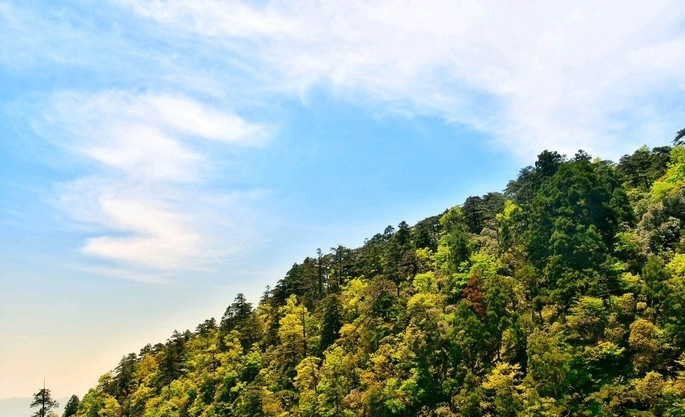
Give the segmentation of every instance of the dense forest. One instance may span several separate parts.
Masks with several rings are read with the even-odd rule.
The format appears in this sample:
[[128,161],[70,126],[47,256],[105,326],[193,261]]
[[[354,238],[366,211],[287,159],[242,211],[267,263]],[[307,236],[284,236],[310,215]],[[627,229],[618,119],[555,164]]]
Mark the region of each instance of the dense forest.
[[66,413],[80,417],[347,416],[387,417],[392,416],[685,416],[685,148],[679,136],[672,146],[639,149],[616,163],[595,158],[580,150],[573,158],[546,150],[502,191],[468,198],[461,204],[411,226],[403,222],[369,238],[361,248],[333,247],[298,262],[254,306],[239,293],[219,320],[208,319],[192,331],[176,332],[166,341],[124,356],[116,367]]

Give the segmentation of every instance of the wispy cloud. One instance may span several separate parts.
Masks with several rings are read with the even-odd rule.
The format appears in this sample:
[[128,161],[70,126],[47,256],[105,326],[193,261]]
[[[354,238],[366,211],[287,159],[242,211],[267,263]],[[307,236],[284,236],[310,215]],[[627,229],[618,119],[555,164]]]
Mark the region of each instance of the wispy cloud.
[[[208,189],[215,163],[208,142],[222,147],[251,146],[262,142],[268,133],[264,126],[248,122],[237,115],[204,104],[185,96],[142,94],[119,91],[110,91],[96,94],[61,94],[54,98],[41,121],[35,124],[42,135],[85,163],[85,174],[78,179],[59,185],[59,206],[82,224],[90,226],[93,235],[87,238],[80,250],[83,254],[112,261],[114,266],[121,265],[151,271],[174,271],[209,267],[242,247],[249,237],[248,206],[259,193],[255,191],[225,190],[219,193]],[[138,270],[132,277],[141,276]],[[226,239],[227,234],[236,238]]]
[[[0,1],[0,32],[13,41],[0,45],[0,63],[11,69],[43,74],[45,67],[78,68],[56,88],[97,92],[56,94],[42,113],[45,117],[34,126],[45,137],[52,138],[84,171],[78,179],[58,186],[60,206],[91,228],[80,250],[86,255],[153,270],[203,266],[244,245],[250,211],[245,205],[260,193],[223,187],[219,193],[210,190],[219,174],[225,183],[238,182],[230,167],[241,160],[221,161],[221,172],[217,175],[217,150],[239,150],[263,143],[270,133],[264,125],[250,122],[224,108],[230,107],[267,115],[279,112],[271,105],[283,97],[305,97],[311,89],[323,88],[375,112],[438,116],[447,123],[462,124],[484,132],[495,145],[528,161],[545,147],[572,154],[579,148],[614,159],[643,143],[660,144],[680,127],[685,115],[685,103],[679,99],[685,89],[685,36],[682,26],[685,10],[677,1],[657,0],[645,8],[641,2],[543,2],[512,3],[423,1],[255,2],[201,0],[111,1],[101,12],[76,7],[68,14],[57,8],[27,8]],[[48,29],[34,30],[34,24]]]
[[[380,103],[397,111],[439,115],[449,122],[465,124],[490,134],[497,143],[528,159],[545,147],[573,153],[578,147],[613,157],[644,142],[659,142],[670,135],[685,111],[685,104],[663,103],[685,88],[685,34],[682,29],[685,10],[678,1],[654,1],[647,6],[642,2],[549,2],[541,1],[506,3],[466,1],[458,2],[431,1],[411,2],[378,1],[320,2],[270,2],[254,4],[208,0],[161,0],[146,2],[119,1],[131,10],[166,27],[231,51],[260,66],[264,77],[271,78],[271,89],[302,94],[315,85],[328,85],[341,95]],[[663,135],[657,138],[643,136],[647,134]],[[616,123],[617,114],[625,121]]]

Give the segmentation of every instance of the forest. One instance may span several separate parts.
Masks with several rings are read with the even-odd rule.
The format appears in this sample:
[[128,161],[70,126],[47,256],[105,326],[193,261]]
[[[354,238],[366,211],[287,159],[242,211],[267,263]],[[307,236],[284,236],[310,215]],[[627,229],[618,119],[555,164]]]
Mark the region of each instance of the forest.
[[615,162],[599,159],[580,151],[571,158],[546,150],[501,191],[469,197],[463,203],[412,225],[402,222],[368,238],[360,248],[334,247],[299,261],[254,305],[239,293],[220,319],[210,318],[191,330],[173,332],[169,339],[128,354],[89,391],[65,412],[65,417],[154,417],[285,416],[301,417],[480,416],[685,416],[685,149],[682,134],[669,146],[639,149]]

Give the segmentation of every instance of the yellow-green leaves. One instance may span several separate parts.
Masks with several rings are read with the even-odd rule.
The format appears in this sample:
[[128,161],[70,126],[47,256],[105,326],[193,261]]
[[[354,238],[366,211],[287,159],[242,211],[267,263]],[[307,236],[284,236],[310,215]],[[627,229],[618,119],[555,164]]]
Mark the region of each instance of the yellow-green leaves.
[[659,180],[654,182],[651,192],[652,196],[655,200],[660,200],[681,188],[685,185],[685,146],[680,145],[674,147],[671,152],[671,160],[666,174]]

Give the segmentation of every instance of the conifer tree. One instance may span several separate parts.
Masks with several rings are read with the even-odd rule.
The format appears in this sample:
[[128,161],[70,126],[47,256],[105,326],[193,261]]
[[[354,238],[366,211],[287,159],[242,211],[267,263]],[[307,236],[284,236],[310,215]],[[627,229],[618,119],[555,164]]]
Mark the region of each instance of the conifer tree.
[[50,390],[46,388],[44,384],[44,387],[34,394],[33,400],[30,406],[32,408],[38,407],[38,410],[31,417],[46,417],[50,415],[50,410],[59,407],[58,402],[54,400],[51,396]]
[[80,402],[79,397],[76,395],[72,395],[68,401],[65,407],[64,412],[62,417],[68,417],[72,416],[76,414],[78,410]]

